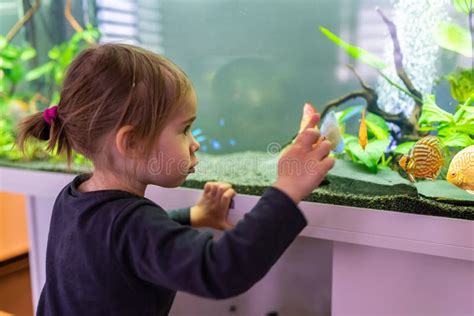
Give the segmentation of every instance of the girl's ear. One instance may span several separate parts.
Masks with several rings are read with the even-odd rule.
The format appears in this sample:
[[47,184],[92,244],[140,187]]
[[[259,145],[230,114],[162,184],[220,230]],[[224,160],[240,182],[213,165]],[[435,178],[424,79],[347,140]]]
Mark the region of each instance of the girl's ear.
[[134,146],[133,141],[133,127],[129,125],[128,125],[121,127],[117,132],[115,136],[115,142],[118,152],[123,156],[128,156],[132,154],[133,156],[133,150]]

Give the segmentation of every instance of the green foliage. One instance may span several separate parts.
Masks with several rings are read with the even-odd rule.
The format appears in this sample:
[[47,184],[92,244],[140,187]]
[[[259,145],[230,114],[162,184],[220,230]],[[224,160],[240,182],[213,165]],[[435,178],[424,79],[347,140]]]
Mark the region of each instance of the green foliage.
[[364,164],[372,173],[377,173],[378,168],[385,164],[383,160],[385,157],[385,151],[390,143],[390,139],[374,140],[369,142],[366,147],[365,150],[360,146],[358,138],[352,135],[345,135],[344,139],[345,141],[345,150],[348,155],[352,160],[353,162],[358,163]]
[[366,124],[369,135],[369,142],[372,137],[372,134],[375,139],[380,140],[384,140],[389,138],[390,134],[389,128],[386,122],[383,118],[379,116],[369,112],[366,116]]
[[15,45],[7,41],[6,37],[0,36],[0,156],[16,161],[21,154],[14,148],[15,140],[15,136],[14,123],[25,115],[30,109],[30,105],[26,102],[33,97],[34,92],[30,91],[25,91],[17,92],[18,85],[25,81],[28,65],[28,61],[36,56],[36,51],[33,47]]
[[418,123],[421,131],[437,131],[438,135],[446,146],[457,148],[464,148],[474,144],[474,97],[469,98],[466,102],[458,107],[454,115],[445,111],[436,105],[434,95],[427,95],[424,99],[423,109]]
[[402,155],[407,154],[416,142],[408,141],[410,142],[406,142],[398,144],[396,148],[393,151],[394,154]]
[[452,0],[453,4],[456,10],[457,11],[461,13],[469,14],[469,13],[472,9],[471,4],[471,0]]
[[444,78],[450,83],[450,89],[452,97],[460,103],[464,103],[467,99],[474,96],[474,73],[472,69],[458,69]]
[[[70,40],[54,47],[48,52],[49,61],[29,71],[27,62],[36,56],[36,49],[29,47],[19,47],[8,42],[4,37],[0,36],[0,157],[15,161],[16,160],[30,161],[35,160],[48,160],[52,162],[63,162],[67,161],[64,156],[50,155],[45,149],[45,143],[40,141],[31,141],[27,147],[25,155],[19,152],[15,145],[16,133],[15,124],[26,115],[36,112],[36,100],[40,99],[44,102],[52,104],[59,102],[59,88],[63,80],[66,69],[73,59],[80,51],[99,38],[99,32],[89,24],[84,31],[74,34]],[[50,88],[51,93],[49,101],[22,84],[39,79],[44,80]],[[73,159],[75,164],[82,165],[91,164],[82,155],[74,154]],[[21,84],[22,91],[15,89]]]
[[27,46],[24,47],[15,45],[8,42],[4,36],[0,36],[0,93],[2,96],[13,94],[17,84],[25,78],[27,66],[27,62],[36,56],[36,51],[34,48]]
[[427,127],[427,130],[432,130],[432,127],[436,127],[436,125],[445,124],[452,124],[454,119],[452,114],[440,108],[436,103],[434,95],[425,95],[423,102],[423,107],[421,115],[418,122],[421,127]]
[[356,46],[350,44],[346,42],[334,34],[324,27],[320,26],[320,31],[329,39],[345,50],[347,54],[355,59],[360,61],[374,68],[381,70],[387,67],[386,63],[381,59],[366,50]]
[[[368,143],[364,151],[360,145],[358,137],[348,134],[344,134],[345,152],[350,159],[355,163],[362,164],[366,166],[371,172],[376,173],[378,169],[385,167],[390,162],[391,158],[386,159],[385,152],[390,142],[389,138],[390,134],[388,125],[382,117],[369,112],[366,115],[366,123],[368,134]],[[356,115],[360,116],[365,107],[362,106],[353,106],[336,113],[339,123],[342,127],[345,131],[345,124],[350,118]]]
[[[374,138],[380,140],[389,138],[390,133],[389,128],[385,120],[381,117],[368,111],[366,115],[366,122],[368,134],[369,141]],[[365,106],[351,106],[344,110],[336,113],[336,116],[340,125],[342,126],[343,130],[345,130],[345,125],[349,119],[356,115],[361,116]]]
[[94,42],[98,39],[100,35],[98,31],[91,26],[89,24],[84,31],[76,33],[70,40],[54,47],[48,52],[49,61],[33,69],[27,74],[26,79],[30,81],[44,77],[49,84],[54,83],[58,87],[61,85],[67,68],[74,58],[82,49],[86,48],[91,41]]
[[472,57],[471,35],[469,30],[453,23],[446,22],[442,21],[434,28],[433,33],[435,39],[438,45],[448,50],[454,51],[467,57]]
[[3,117],[4,118],[0,118],[0,155],[3,155],[11,150],[11,147],[14,142],[14,137],[12,131],[12,126],[11,121],[6,119]]

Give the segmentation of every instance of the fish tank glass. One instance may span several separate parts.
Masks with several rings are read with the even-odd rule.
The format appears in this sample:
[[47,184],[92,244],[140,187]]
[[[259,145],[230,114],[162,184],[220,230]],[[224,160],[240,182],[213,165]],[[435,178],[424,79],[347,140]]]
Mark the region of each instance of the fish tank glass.
[[[470,219],[474,219],[474,93],[473,46],[474,32],[471,0],[218,0],[98,1],[33,2],[28,6],[16,1],[1,0],[2,16],[0,27],[0,106],[1,112],[0,165],[16,167],[69,172],[64,159],[48,155],[41,143],[36,144],[23,156],[15,149],[16,123],[27,114],[42,110],[58,102],[58,93],[66,67],[80,50],[94,43],[122,42],[138,45],[168,57],[181,67],[192,80],[198,99],[198,118],[191,131],[201,145],[198,155],[201,163],[183,186],[201,188],[206,181],[216,180],[232,183],[239,193],[258,195],[276,179],[276,168],[279,155],[298,133],[304,109],[321,113],[320,131],[332,144],[336,164],[322,184],[306,200],[315,202]],[[90,162],[75,154],[72,172],[90,170]],[[53,13],[57,18],[47,19]]]

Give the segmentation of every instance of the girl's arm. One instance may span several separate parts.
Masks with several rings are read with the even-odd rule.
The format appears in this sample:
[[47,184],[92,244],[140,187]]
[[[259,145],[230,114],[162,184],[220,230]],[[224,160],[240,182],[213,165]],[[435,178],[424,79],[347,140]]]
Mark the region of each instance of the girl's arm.
[[191,224],[191,214],[190,216],[191,208],[189,207],[185,208],[183,208],[171,210],[167,211],[169,217],[174,221],[182,225],[186,225],[190,226]]
[[190,227],[181,225],[171,220],[163,209],[151,204],[141,205],[136,208],[124,211],[115,219],[111,237],[114,252],[123,268],[134,276],[160,287],[188,292],[200,296],[216,298],[227,298],[243,293],[264,276],[307,223],[303,215],[293,200],[277,188],[272,187],[267,190],[254,208],[232,229],[226,231],[219,240],[214,241],[211,232],[201,232]]

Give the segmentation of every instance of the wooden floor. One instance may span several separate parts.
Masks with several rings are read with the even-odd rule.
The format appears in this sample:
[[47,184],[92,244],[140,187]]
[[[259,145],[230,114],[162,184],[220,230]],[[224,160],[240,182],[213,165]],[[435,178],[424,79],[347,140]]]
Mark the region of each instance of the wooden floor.
[[29,316],[33,315],[31,291],[28,259],[27,255],[25,255],[6,261],[0,263],[0,316],[10,315],[25,316]]

